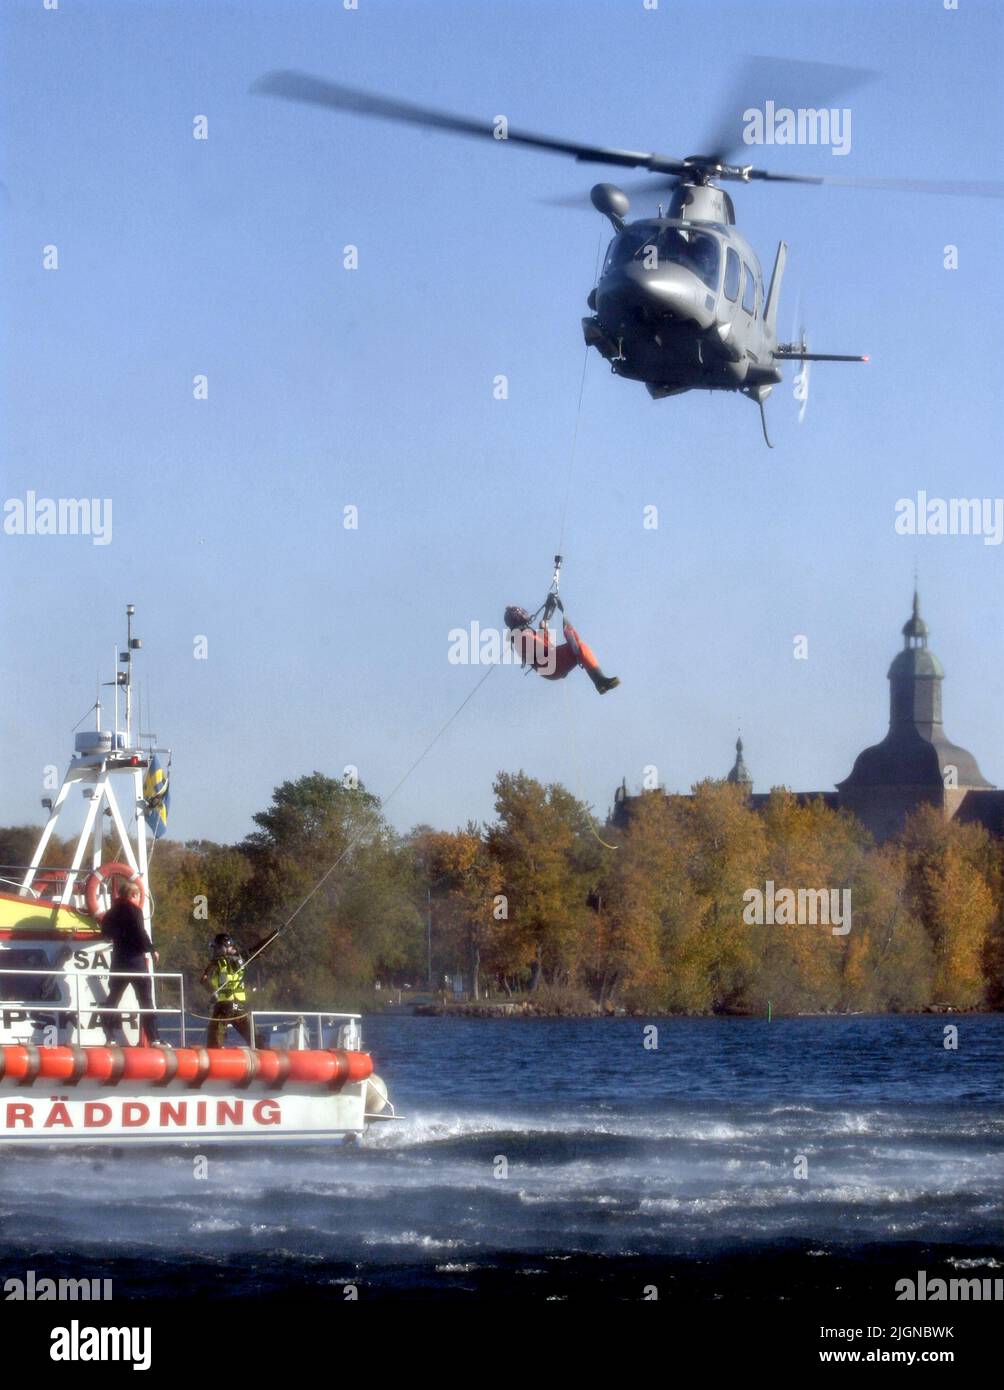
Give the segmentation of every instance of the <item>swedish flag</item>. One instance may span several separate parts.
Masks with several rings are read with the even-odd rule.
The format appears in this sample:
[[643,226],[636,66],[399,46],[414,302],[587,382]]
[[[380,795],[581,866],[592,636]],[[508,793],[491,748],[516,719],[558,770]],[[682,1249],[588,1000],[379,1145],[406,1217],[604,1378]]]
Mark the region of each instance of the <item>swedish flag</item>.
[[158,755],[154,754],[143,782],[143,795],[148,807],[145,816],[146,824],[153,838],[157,839],[166,834],[170,803],[169,780],[168,773],[161,763]]

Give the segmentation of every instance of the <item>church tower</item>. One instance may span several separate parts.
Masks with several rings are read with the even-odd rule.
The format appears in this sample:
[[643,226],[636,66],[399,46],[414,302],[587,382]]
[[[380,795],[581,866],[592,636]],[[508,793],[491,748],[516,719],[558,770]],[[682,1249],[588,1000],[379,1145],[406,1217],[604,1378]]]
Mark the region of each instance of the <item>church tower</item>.
[[744,761],[743,754],[743,743],[740,735],[736,743],[736,756],[734,765],[725,778],[729,782],[741,785],[748,795],[752,790],[753,779]]
[[935,727],[942,725],[942,697],[941,686],[944,676],[940,661],[928,648],[928,627],[920,615],[918,593],[914,591],[912,615],[903,626],[904,648],[893,660],[888,673],[890,684],[890,728],[913,726],[929,741],[933,738]]
[[902,628],[904,644],[889,668],[890,694],[890,728],[883,741],[861,752],[849,777],[838,785],[840,807],[852,811],[880,841],[898,832],[911,811],[925,802],[940,807],[948,817],[954,816],[968,791],[990,789],[971,753],[947,740],[942,723],[942,683],[945,675],[939,659],[928,648],[928,628],[920,614],[919,599],[915,591],[912,614]]

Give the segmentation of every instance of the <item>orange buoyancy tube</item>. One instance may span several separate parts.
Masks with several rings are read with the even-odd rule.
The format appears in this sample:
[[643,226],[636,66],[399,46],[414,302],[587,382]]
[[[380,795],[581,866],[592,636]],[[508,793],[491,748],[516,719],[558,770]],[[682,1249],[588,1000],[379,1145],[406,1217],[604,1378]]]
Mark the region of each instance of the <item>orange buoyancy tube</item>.
[[196,1087],[211,1082],[242,1086],[255,1082],[278,1088],[288,1081],[336,1090],[348,1083],[366,1080],[374,1071],[371,1055],[342,1049],[297,1051],[238,1048],[172,1048],[100,1046],[41,1046],[20,1044],[0,1046],[0,1081],[9,1080],[26,1086],[40,1080],[73,1085],[85,1080],[113,1086],[124,1081],[165,1085],[175,1080]]

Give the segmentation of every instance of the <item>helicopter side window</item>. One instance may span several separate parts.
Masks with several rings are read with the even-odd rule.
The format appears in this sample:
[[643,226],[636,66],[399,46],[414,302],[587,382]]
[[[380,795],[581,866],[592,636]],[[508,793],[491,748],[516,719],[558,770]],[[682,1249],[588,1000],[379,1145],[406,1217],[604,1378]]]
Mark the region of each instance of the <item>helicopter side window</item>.
[[730,247],[727,251],[724,290],[725,296],[730,300],[735,301],[739,296],[741,273],[741,264],[738,254]]
[[745,312],[754,315],[756,308],[756,285],[754,276],[748,265],[744,267],[745,271],[744,287],[742,305]]

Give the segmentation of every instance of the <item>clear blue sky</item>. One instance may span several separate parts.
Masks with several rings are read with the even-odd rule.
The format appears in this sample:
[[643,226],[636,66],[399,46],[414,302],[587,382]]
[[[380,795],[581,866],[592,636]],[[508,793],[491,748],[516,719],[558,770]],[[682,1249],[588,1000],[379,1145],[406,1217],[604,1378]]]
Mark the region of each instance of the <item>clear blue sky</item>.
[[[852,4],[602,3],[376,3],[185,3],[6,0],[0,22],[4,50],[2,496],[112,497],[115,540],[0,536],[4,667],[0,823],[37,819],[43,766],[67,759],[71,731],[120,637],[123,604],[134,601],[157,733],[175,749],[173,834],[239,838],[280,780],[355,763],[369,788],[384,795],[481,674],[447,662],[448,630],[541,601],[558,537],[583,356],[580,323],[605,222],[541,202],[616,175],[551,155],[419,132],[248,95],[260,73],[284,66],[556,135],[683,155],[699,150],[733,63],[754,52],[879,68],[883,79],[852,95],[853,153],[840,160],[824,149],[767,150],[774,168],[848,175],[1002,178],[1004,10],[987,0]],[[394,824],[450,826],[491,815],[491,780],[500,767],[563,781],[604,813],[622,775],[635,786],[649,763],[674,790],[728,769],[739,722],[757,788],[829,789],[887,726],[887,665],[899,645],[916,561],[933,645],[946,667],[946,730],[1002,785],[1002,549],[970,537],[899,537],[892,527],[899,496],[1000,496],[1004,290],[1001,203],[858,191],[733,186],[739,222],[768,269],[780,236],[791,245],[781,324],[789,329],[799,293],[817,350],[871,352],[871,366],[815,366],[807,422],[799,429],[789,378],[768,405],[778,447],[763,448],[755,406],[740,398],[697,394],[657,403],[590,356],[565,540],[564,594],[571,614],[623,687],[601,700],[578,674],[558,688],[502,667],[391,805]],[[59,245],[60,270],[42,271],[42,246]],[[208,373],[209,400],[193,401],[192,377]],[[359,246],[360,269],[341,269],[344,244]],[[959,245],[960,269],[943,269],[944,244]],[[509,400],[492,400],[495,374],[509,376]],[[809,660],[792,659],[794,634],[808,635]],[[341,528],[344,505],[359,507],[358,531]],[[645,505],[659,506],[659,530],[642,529]],[[209,660],[192,659],[195,635],[208,636]],[[191,138],[195,116],[208,116],[209,140]]]

